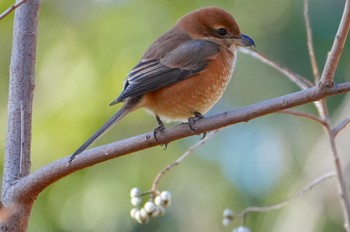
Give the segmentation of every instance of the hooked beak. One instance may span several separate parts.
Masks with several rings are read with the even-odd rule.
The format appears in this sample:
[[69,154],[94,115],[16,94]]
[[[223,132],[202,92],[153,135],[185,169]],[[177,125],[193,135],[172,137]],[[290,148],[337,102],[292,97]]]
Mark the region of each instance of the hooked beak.
[[238,45],[241,46],[254,46],[255,48],[255,43],[253,39],[248,36],[244,34],[242,34],[240,38],[238,40]]

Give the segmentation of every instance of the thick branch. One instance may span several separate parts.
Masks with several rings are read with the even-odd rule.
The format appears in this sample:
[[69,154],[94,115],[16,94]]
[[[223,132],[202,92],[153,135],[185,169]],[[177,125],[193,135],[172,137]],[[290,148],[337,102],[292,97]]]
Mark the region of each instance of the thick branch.
[[34,85],[35,63],[36,46],[37,24],[37,19],[39,7],[39,1],[34,0],[19,9],[15,12],[13,49],[11,58],[8,108],[8,124],[5,154],[5,159],[3,183],[3,198],[8,187],[16,180],[21,177],[29,174],[30,170],[31,123],[32,119],[32,106]]
[[[14,192],[20,197],[33,194],[38,194],[49,185],[67,175],[76,171],[92,165],[137,151],[162,144],[166,144],[178,139],[190,136],[196,134],[185,124],[181,124],[172,128],[167,128],[157,135],[157,140],[154,139],[153,132],[137,136],[88,150],[79,155],[69,166],[68,161],[69,157],[62,158],[36,171],[30,175],[18,181],[10,190]],[[196,132],[198,134],[230,125],[242,122],[246,122],[252,119],[299,105],[309,103],[318,100],[327,96],[335,95],[350,91],[350,82],[334,85],[333,87],[320,90],[316,87],[268,100],[232,111],[202,119],[195,122]]]
[[[15,12],[14,22],[13,45],[11,58],[9,88],[8,113],[8,121],[6,141],[2,196],[3,205],[6,207],[18,208],[18,211],[5,222],[1,220],[0,231],[26,231],[33,201],[36,199],[28,195],[19,199],[14,200],[16,194],[8,190],[17,180],[30,174],[30,158],[31,138],[32,116],[32,108],[34,84],[37,31],[37,22],[40,5],[40,0],[32,0],[21,7]],[[17,1],[18,4],[22,1]]]
[[350,25],[350,0],[346,0],[342,17],[339,27],[334,40],[333,45],[324,67],[320,82],[319,83],[319,87],[322,88],[329,87],[333,85],[333,81],[335,72],[347,37],[349,31]]

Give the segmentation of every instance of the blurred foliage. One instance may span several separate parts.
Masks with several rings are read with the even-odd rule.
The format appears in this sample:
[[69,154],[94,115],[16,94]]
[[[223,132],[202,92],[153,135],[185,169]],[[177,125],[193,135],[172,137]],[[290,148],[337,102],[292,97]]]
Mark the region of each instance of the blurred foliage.
[[[238,211],[250,206],[263,206],[281,201],[300,189],[311,179],[305,178],[305,161],[322,134],[322,128],[315,123],[304,119],[282,114],[276,114],[226,128],[192,156],[162,179],[159,189],[173,192],[173,204],[167,211],[166,215],[145,225],[139,225],[129,217],[130,206],[129,190],[136,186],[146,191],[150,188],[153,178],[161,169],[188,149],[199,137],[188,138],[171,143],[165,152],[162,147],[152,148],[91,167],[68,176],[49,187],[40,195],[34,206],[28,231],[232,231],[223,227],[221,223],[223,210],[228,207]],[[177,19],[186,13],[203,6],[215,5],[230,11],[235,17],[244,33],[254,38],[258,49],[272,59],[313,81],[307,49],[302,0],[285,1],[273,0],[262,1],[224,0],[187,1],[133,0],[59,0],[43,0],[39,23],[35,93],[33,115],[32,169],[35,170],[50,162],[68,155],[82,143],[120,107],[107,107],[121,91],[124,78],[153,40],[174,24]],[[240,54],[233,80],[221,100],[208,114],[213,114],[233,109],[299,90],[296,86],[271,68],[248,56]],[[318,64],[322,67],[333,41],[341,15],[344,1],[310,0],[310,15]],[[0,146],[4,148],[6,133],[6,111],[8,87],[8,70],[11,54],[13,13],[0,22]],[[152,130],[156,125],[154,118],[141,110],[129,115],[98,141],[94,146],[108,143]],[[309,231],[341,231],[342,218],[337,198],[333,196],[327,203],[318,201],[311,207],[325,207],[317,220],[319,226]],[[288,223],[288,217],[282,218],[280,210],[268,213],[248,215],[247,225],[254,231],[277,231],[278,224]],[[349,43],[347,43],[335,79],[338,83],[350,76],[350,62]],[[337,111],[344,100],[343,96],[328,99],[331,114]],[[1,13],[14,2],[6,0],[0,2]],[[325,188],[321,186],[308,195],[307,199],[317,196]],[[316,113],[312,104],[298,108],[307,112]],[[301,218],[301,223],[308,223]]]

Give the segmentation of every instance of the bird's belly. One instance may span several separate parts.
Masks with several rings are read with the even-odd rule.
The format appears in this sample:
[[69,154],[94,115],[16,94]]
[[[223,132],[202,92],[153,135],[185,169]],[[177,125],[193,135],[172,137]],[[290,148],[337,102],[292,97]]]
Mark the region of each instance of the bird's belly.
[[[195,112],[198,112],[204,114],[211,109],[211,108],[221,97],[227,85],[231,78],[232,72],[231,64],[227,69],[216,71],[218,72],[204,72],[170,86],[148,93],[144,95],[144,102],[143,106],[148,110],[153,112],[164,120],[171,121],[186,121],[189,117],[193,117]],[[212,73],[209,77],[206,73]]]

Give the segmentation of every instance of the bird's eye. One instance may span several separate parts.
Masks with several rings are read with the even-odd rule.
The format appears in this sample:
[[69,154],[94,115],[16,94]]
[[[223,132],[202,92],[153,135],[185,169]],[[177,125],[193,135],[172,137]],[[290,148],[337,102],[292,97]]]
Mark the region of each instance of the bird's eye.
[[221,36],[223,36],[227,35],[227,33],[226,29],[222,28],[218,28],[220,29],[217,29],[218,34]]

